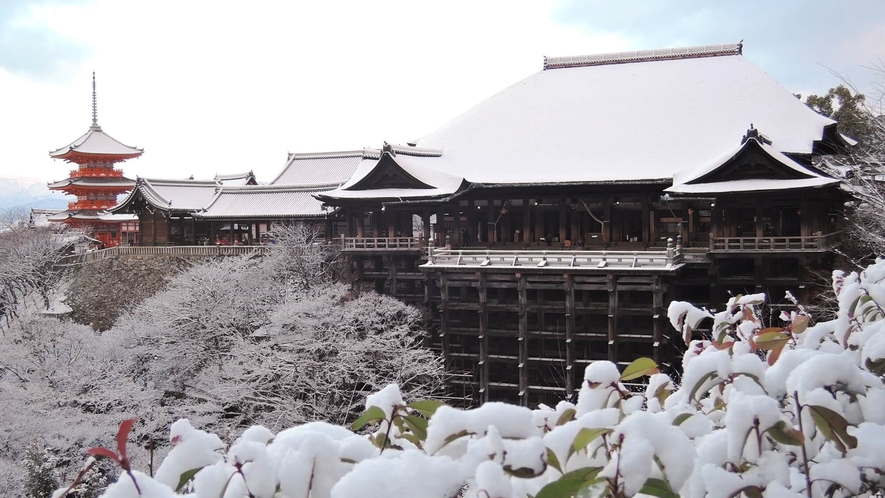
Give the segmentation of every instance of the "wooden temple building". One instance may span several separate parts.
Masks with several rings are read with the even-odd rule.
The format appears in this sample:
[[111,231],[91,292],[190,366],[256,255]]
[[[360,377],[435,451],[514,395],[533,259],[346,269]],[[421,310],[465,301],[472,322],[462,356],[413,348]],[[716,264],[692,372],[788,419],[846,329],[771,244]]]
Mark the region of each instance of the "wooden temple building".
[[818,156],[830,154],[851,143],[837,131],[837,123],[812,111],[742,54],[740,43],[673,49],[545,59],[542,70],[489,98],[425,137],[407,144],[355,151],[290,155],[283,171],[270,185],[205,186],[192,182],[173,194],[173,186],[142,179],[113,213],[138,213],[143,239],[150,233],[152,243],[191,243],[192,237],[245,232],[254,241],[276,221],[301,220],[316,224],[346,257],[347,275],[353,282],[425,307],[434,338],[453,377],[450,393],[473,402],[501,400],[524,404],[553,403],[576,393],[585,365],[604,358],[622,364],[647,355],[665,366],[682,353],[665,318],[666,303],[676,298],[720,309],[731,293],[766,292],[773,307],[783,304],[788,291],[801,299],[810,297],[814,273],[828,270],[837,244],[845,196],[838,181],[812,166]]

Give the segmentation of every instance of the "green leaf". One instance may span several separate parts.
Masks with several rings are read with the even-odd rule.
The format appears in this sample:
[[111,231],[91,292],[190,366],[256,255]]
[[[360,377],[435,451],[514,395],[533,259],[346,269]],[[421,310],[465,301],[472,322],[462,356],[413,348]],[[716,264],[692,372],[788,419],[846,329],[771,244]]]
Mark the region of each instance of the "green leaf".
[[419,440],[415,435],[410,433],[405,433],[407,434],[400,434],[398,437],[405,440],[409,441],[414,444],[421,449],[422,445],[422,440]]
[[561,426],[570,421],[574,420],[576,414],[576,410],[572,408],[568,408],[570,409],[565,410],[562,414],[557,421],[555,426]]
[[626,367],[620,378],[621,381],[629,381],[644,376],[648,376],[660,372],[656,363],[652,359],[643,357],[635,360]]
[[439,407],[445,405],[443,402],[435,400],[422,400],[420,401],[416,401],[408,404],[407,407],[417,411],[427,418],[431,418]]
[[782,420],[777,423],[766,430],[770,437],[779,443],[787,445],[801,446],[804,440],[803,434],[799,431],[789,426]]
[[474,434],[473,432],[466,431],[465,429],[454,434],[451,434],[444,439],[444,444],[439,448],[441,449],[450,443],[462,437]]
[[695,385],[690,392],[689,399],[696,400],[696,395],[700,389],[707,381],[711,379],[717,375],[716,371],[712,371],[704,375]]
[[586,428],[582,428],[577,434],[574,439],[572,445],[569,450],[569,458],[575,453],[585,448],[594,440],[604,434],[612,433],[612,429],[606,428],[600,428],[594,429]]
[[809,317],[805,315],[799,315],[792,321],[790,329],[792,333],[796,334],[800,334],[806,330],[809,323]]
[[754,342],[758,348],[765,350],[772,350],[784,345],[789,341],[790,337],[788,333],[781,331],[784,329],[776,329],[777,331],[764,332],[754,338]]
[[563,470],[558,458],[553,450],[546,448],[547,454],[547,464],[552,467],[558,471],[562,474]]
[[181,474],[179,482],[176,488],[175,487],[175,492],[179,492],[184,489],[185,485],[194,478],[194,476],[204,467],[198,467],[200,468],[195,468],[187,471]]
[[828,440],[834,443],[840,451],[844,454],[850,449],[856,448],[858,439],[848,434],[847,429],[849,426],[848,422],[839,414],[827,408],[816,405],[807,405],[811,412],[815,424]]
[[408,426],[410,430],[418,439],[422,441],[426,440],[427,434],[427,425],[428,423],[426,419],[414,416],[406,416],[402,418]]
[[602,467],[587,467],[567,473],[562,476],[558,480],[548,484],[541,489],[535,498],[569,498],[577,496],[581,491],[590,487],[605,480],[597,479],[597,475],[601,471]]
[[678,495],[672,491],[671,487],[666,480],[657,478],[648,478],[639,493],[647,494],[661,498],[678,498]]
[[693,416],[693,414],[689,413],[684,413],[679,415],[673,420],[672,425],[676,426],[680,426],[683,423],[689,418]]
[[367,409],[351,426],[352,430],[357,431],[361,429],[370,422],[387,419],[382,409],[373,405]]
[[514,469],[509,465],[503,465],[503,471],[512,476],[519,478],[528,479],[540,476],[540,474],[536,473],[534,469],[526,467],[522,467]]

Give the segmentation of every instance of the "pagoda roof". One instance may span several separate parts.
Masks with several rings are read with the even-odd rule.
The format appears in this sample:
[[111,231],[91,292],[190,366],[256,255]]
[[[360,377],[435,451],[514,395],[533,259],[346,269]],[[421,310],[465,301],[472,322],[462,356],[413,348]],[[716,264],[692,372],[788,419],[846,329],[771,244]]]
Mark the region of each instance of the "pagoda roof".
[[74,177],[59,181],[48,183],[48,189],[61,189],[73,186],[96,187],[108,187],[131,188],[135,186],[136,181],[125,177]]
[[94,156],[108,156],[126,158],[132,158],[137,157],[143,154],[143,149],[141,149],[123,144],[104,132],[99,125],[93,124],[87,132],[71,143],[49,153],[52,158],[63,159],[68,159],[77,155]]
[[46,217],[49,222],[62,222],[70,220],[91,221],[114,222],[119,222],[138,221],[138,216],[134,214],[123,213],[117,214],[104,211],[79,211],[66,210],[57,212]]
[[207,219],[244,219],[248,218],[273,219],[285,219],[326,217],[327,211],[322,208],[322,202],[312,195],[325,190],[329,187],[306,186],[267,185],[265,186],[248,186],[222,187],[217,193],[210,204],[202,211],[195,213],[195,217]]

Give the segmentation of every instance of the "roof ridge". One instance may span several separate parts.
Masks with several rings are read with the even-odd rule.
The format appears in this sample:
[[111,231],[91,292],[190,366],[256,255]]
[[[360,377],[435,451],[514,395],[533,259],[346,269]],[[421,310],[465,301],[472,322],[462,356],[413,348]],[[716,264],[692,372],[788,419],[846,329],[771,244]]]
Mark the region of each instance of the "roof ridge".
[[708,57],[742,55],[743,41],[734,43],[691,46],[687,47],[618,52],[588,55],[548,57],[544,57],[543,70],[640,62],[686,59]]
[[315,152],[299,153],[289,153],[289,160],[300,159],[334,158],[357,157],[361,156],[364,151],[362,150],[350,150],[348,151]]

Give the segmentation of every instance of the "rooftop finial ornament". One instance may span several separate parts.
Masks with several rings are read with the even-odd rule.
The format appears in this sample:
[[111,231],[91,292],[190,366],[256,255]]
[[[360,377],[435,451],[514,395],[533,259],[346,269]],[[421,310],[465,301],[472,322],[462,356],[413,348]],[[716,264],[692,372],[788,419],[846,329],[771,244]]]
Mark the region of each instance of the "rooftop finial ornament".
[[99,128],[97,121],[97,107],[96,84],[95,73],[93,70],[92,91],[92,128]]

